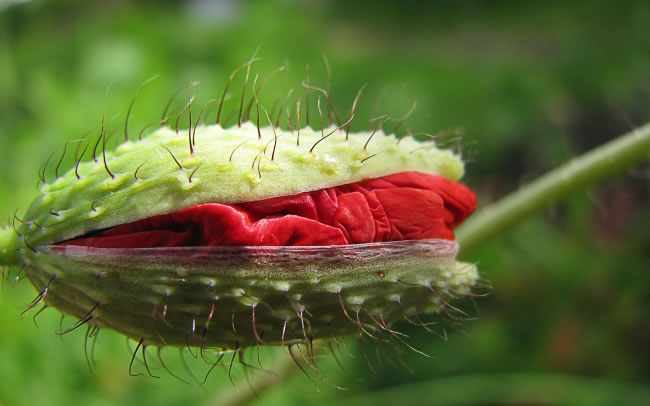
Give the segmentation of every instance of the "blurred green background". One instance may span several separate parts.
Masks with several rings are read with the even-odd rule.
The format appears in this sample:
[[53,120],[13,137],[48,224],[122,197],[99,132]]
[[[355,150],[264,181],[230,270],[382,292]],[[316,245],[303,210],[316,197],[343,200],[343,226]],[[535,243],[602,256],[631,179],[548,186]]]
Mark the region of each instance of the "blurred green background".
[[[108,127],[120,137],[125,112],[137,86],[155,73],[163,76],[142,91],[131,115],[130,134],[158,118],[170,94],[190,80],[200,80],[202,85],[184,93],[172,108],[178,110],[192,93],[203,102],[220,96],[227,76],[263,43],[255,70],[265,74],[288,62],[288,73],[279,75],[276,88],[299,85],[309,64],[312,83],[326,87],[327,77],[322,55],[332,64],[332,97],[339,112],[347,112],[358,87],[369,82],[360,107],[367,117],[385,88],[383,109],[398,117],[417,99],[418,107],[409,123],[415,130],[433,133],[450,128],[464,128],[461,148],[468,161],[466,182],[476,190],[483,206],[568,159],[650,120],[650,4],[646,1],[457,1],[365,2],[301,0],[268,1],[0,1],[0,9],[0,214],[5,218],[24,209],[35,196],[39,168],[54,150],[60,155],[64,142],[97,134],[106,101]],[[461,330],[447,327],[448,341],[404,323],[396,326],[410,336],[409,343],[434,357],[430,360],[407,349],[364,342],[373,373],[352,338],[340,358],[345,372],[328,356],[321,362],[324,377],[349,389],[343,392],[314,377],[320,392],[300,373],[263,395],[260,404],[273,405],[398,403],[402,405],[429,404],[533,405],[560,404],[650,404],[650,175],[646,165],[589,190],[576,190],[573,196],[465,257],[478,262],[483,278],[494,286],[490,294],[464,306],[476,317]],[[58,338],[59,314],[49,309],[38,317],[38,327],[19,314],[36,293],[27,281],[14,285],[7,281],[0,295],[0,405],[86,405],[205,404],[233,388],[223,367],[215,369],[205,385],[187,385],[166,374],[152,355],[152,367],[162,378],[128,377],[130,353],[122,337],[104,331],[99,336],[93,375],[89,372],[83,350],[84,330]],[[162,351],[171,370],[190,381],[174,350]],[[190,368],[201,380],[208,366],[186,354]],[[234,367],[239,390],[247,391],[241,368]],[[273,351],[262,349],[262,366],[270,368]],[[265,92],[269,102],[279,97],[271,85]]]

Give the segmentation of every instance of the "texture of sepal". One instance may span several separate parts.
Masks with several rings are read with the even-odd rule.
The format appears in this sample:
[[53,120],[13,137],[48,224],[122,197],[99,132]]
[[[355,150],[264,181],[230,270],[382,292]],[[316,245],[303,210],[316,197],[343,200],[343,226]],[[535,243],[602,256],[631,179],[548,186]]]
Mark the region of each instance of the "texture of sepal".
[[41,186],[41,196],[35,200],[24,215],[26,222],[19,226],[19,231],[29,246],[53,244],[97,230],[207,202],[233,203],[259,200],[329,187],[405,171],[417,171],[441,176],[456,181],[463,175],[463,162],[451,151],[438,149],[434,143],[423,144],[410,137],[400,139],[378,132],[349,133],[333,127],[321,130],[305,128],[291,132],[269,127],[260,130],[248,121],[239,127],[224,129],[219,126],[198,127],[190,139],[165,126],[141,141],[128,141],[92,160],[80,164],[52,182]]
[[25,254],[26,272],[46,303],[93,326],[111,328],[146,344],[234,348],[263,344],[278,345],[310,341],[314,339],[358,333],[372,335],[387,331],[392,322],[422,313],[447,312],[451,307],[448,301],[467,294],[479,279],[475,265],[456,262],[457,242],[445,240],[421,240],[339,246],[307,247],[214,247],[147,249],[103,249],[73,246],[45,246]]

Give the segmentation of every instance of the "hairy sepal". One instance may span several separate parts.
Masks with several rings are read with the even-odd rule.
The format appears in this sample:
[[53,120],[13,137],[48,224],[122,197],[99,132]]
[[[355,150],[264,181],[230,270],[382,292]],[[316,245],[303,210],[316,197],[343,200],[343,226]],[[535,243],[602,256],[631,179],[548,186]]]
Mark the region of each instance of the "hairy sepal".
[[439,312],[451,299],[467,294],[478,278],[475,265],[456,262],[457,243],[445,240],[421,240],[339,246],[309,247],[209,247],[146,249],[105,249],[71,246],[44,246],[25,255],[26,271],[36,288],[42,292],[46,303],[93,326],[108,327],[147,344],[235,348],[264,344],[278,345],[310,341],[317,338],[355,334],[375,334],[387,329],[390,323],[415,314]]
[[[260,130],[262,137],[258,138],[257,128],[248,121],[240,127],[224,129],[217,125],[197,128],[191,152],[187,130],[177,132],[164,126],[141,141],[127,141],[111,152],[106,151],[105,158],[100,154],[41,188],[42,196],[35,200],[24,215],[26,222],[18,229],[30,246],[53,244],[94,231],[207,202],[234,203],[260,200],[330,187],[405,171],[415,171],[442,176],[456,181],[463,175],[463,162],[453,152],[436,148],[434,143],[424,145],[409,136],[399,141],[393,136],[377,132],[365,146],[372,133],[352,133],[346,141],[346,132],[332,127],[323,131],[306,128],[291,132],[267,127]],[[331,134],[328,138],[319,142],[323,135]]]

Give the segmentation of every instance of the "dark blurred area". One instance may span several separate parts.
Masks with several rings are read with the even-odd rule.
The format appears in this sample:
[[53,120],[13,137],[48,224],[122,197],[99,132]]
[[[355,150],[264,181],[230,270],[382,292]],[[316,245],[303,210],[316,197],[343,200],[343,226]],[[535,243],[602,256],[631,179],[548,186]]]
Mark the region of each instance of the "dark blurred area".
[[[467,161],[465,181],[476,190],[483,207],[541,174],[594,147],[650,121],[650,9],[649,1],[458,1],[365,2],[310,0],[258,1],[12,1],[0,1],[0,216],[21,212],[35,196],[39,167],[63,144],[97,130],[105,107],[108,124],[119,132],[135,88],[157,73],[162,77],[140,92],[131,119],[132,132],[157,119],[169,96],[192,79],[202,83],[192,90],[203,102],[219,97],[232,70],[247,60],[260,43],[263,60],[254,66],[261,76],[286,63],[289,68],[266,94],[269,105],[292,85],[298,92],[308,70],[311,82],[326,87],[325,54],[332,68],[331,94],[338,111],[347,112],[358,89],[367,82],[358,115],[369,118],[377,100],[385,93],[380,106],[392,115],[401,117],[417,100],[417,108],[405,127],[429,133],[462,128],[463,138],[457,143]],[[404,404],[562,405],[567,404],[649,404],[650,395],[650,171],[647,164],[589,190],[580,191],[465,257],[477,263],[490,292],[464,304],[472,318],[459,330],[431,316],[438,332],[447,331],[448,341],[406,323],[396,325],[414,347],[434,357],[429,359],[402,346],[363,341],[371,369],[354,340],[347,340],[350,354],[341,359],[345,372],[330,358],[323,368],[327,379],[350,387],[343,393],[319,381],[320,393],[300,374],[274,391],[259,404],[354,403],[383,402],[384,390],[391,391]],[[128,377],[129,352],[119,336],[107,334],[98,343],[95,377],[88,372],[82,348],[83,332],[62,341],[52,332],[58,328],[59,314],[44,312],[38,328],[18,316],[35,292],[26,282],[0,293],[0,405],[117,404],[171,404],[203,402],[231,386],[224,371],[216,371],[205,386],[187,386],[165,375],[161,380]]]

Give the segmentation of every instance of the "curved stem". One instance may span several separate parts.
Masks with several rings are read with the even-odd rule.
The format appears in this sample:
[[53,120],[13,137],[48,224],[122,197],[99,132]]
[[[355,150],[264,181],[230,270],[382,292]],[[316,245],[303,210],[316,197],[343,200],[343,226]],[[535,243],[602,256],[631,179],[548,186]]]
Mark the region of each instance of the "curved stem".
[[[481,210],[457,230],[457,239],[461,244],[463,254],[472,251],[490,239],[552,203],[586,186],[599,182],[628,168],[650,159],[650,124],[646,124],[587,153],[550,172],[493,204]],[[237,393],[235,390],[220,397],[218,404],[224,406],[237,406],[246,404],[257,396],[261,396],[263,392],[298,371],[290,356],[282,356],[276,358],[273,369],[277,373],[271,377],[265,374],[258,374],[251,378],[249,390]]]
[[250,386],[240,388],[240,390],[230,389],[218,396],[216,401],[211,401],[210,405],[245,405],[259,397],[264,392],[275,384],[280,382],[298,370],[289,355],[284,354],[275,358],[273,365],[273,375],[268,373],[260,372],[250,378]]
[[552,203],[567,196],[575,191],[596,183],[650,159],[650,124],[646,124],[564,164],[478,212],[457,229],[456,235],[464,255],[528,217],[538,212]]
[[[281,382],[300,370],[296,364],[296,361],[285,351],[275,357],[271,371],[273,373],[259,372],[250,378],[248,382],[248,387],[238,390],[235,388],[228,390],[224,393],[219,395],[216,400],[211,402],[210,405],[229,406],[235,406],[244,405],[256,399],[259,399],[262,393]],[[315,340],[312,344],[312,351],[319,351],[327,341],[321,340]]]

